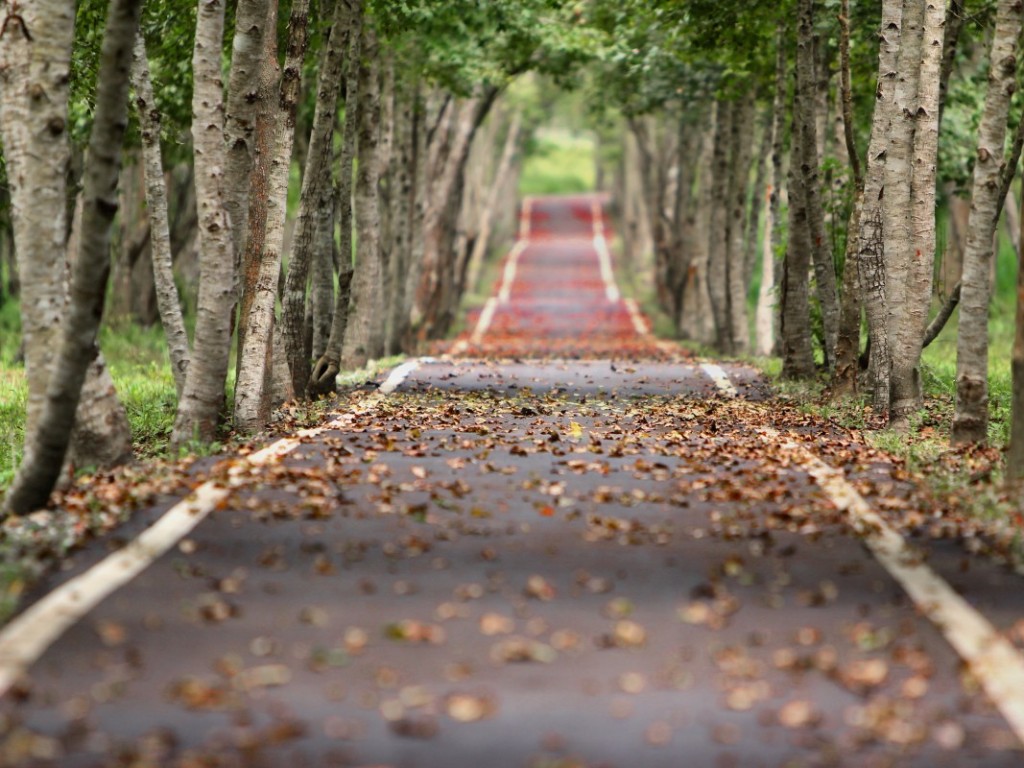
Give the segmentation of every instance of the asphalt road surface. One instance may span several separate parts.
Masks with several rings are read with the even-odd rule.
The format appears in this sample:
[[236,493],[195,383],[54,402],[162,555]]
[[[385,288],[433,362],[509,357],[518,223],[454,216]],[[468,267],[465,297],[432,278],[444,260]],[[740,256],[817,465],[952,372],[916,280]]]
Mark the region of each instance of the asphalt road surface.
[[[883,459],[844,433],[776,402],[751,368],[699,361],[654,338],[636,305],[622,298],[612,272],[599,198],[536,198],[525,203],[520,241],[507,258],[492,296],[448,355],[412,361],[371,387],[342,393],[337,420],[262,457],[225,460],[185,508],[175,498],[140,514],[140,521],[186,520],[164,543],[135,546],[136,575],[104,597],[124,563],[104,561],[115,547],[96,541],[44,584],[0,639],[0,661],[11,677],[0,705],[0,766],[337,766],[567,768],[574,766],[1022,766],[1017,679],[1022,592],[1018,577],[951,544],[930,546],[926,562],[872,515],[914,505],[913,487]],[[44,595],[63,585],[63,600],[47,614]]]

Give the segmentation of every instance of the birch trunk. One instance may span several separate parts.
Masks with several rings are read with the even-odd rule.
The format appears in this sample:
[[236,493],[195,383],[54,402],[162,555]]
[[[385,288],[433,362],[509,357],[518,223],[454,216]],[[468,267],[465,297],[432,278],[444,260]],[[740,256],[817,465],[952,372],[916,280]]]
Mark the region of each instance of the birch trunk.
[[912,181],[912,198],[909,210],[910,248],[907,257],[903,306],[893,330],[893,368],[891,382],[890,424],[900,430],[909,427],[909,416],[920,406],[922,399],[919,366],[931,299],[936,245],[936,218],[935,214],[939,103],[945,0],[926,0],[924,10],[917,93],[913,110]]
[[60,348],[47,387],[45,404],[33,432],[27,435],[30,446],[5,500],[6,511],[16,514],[25,514],[45,504],[59,477],[71,438],[77,408],[88,369],[97,357],[96,339],[102,313],[110,266],[111,225],[118,208],[117,186],[121,163],[123,138],[127,123],[127,101],[133,44],[138,24],[140,4],[134,0],[113,0],[108,10],[99,67],[95,114],[86,163],[84,202],[79,252],[75,261],[69,305],[61,326]]
[[[815,368],[810,326],[809,275],[811,264],[811,246],[805,189],[797,162],[791,162],[788,178],[788,243],[783,266],[781,302],[780,335],[783,368],[782,377],[789,379],[806,379],[814,376]],[[791,153],[795,159],[803,157],[802,143],[808,139],[808,133],[798,127],[802,96],[798,89],[794,97],[794,116]]]
[[854,200],[847,227],[847,235],[842,284],[841,304],[835,362],[831,384],[833,398],[841,398],[857,393],[862,302],[856,260],[857,237],[863,205],[864,182],[860,159],[853,132],[852,93],[849,46],[850,42],[849,0],[842,0],[840,11],[840,116],[845,152],[850,168],[854,189]]
[[239,261],[245,252],[249,209],[248,196],[255,151],[254,138],[256,115],[260,99],[259,93],[262,58],[265,49],[264,30],[277,28],[270,22],[271,2],[276,7],[277,0],[240,0],[237,5],[225,115],[226,164],[224,204],[230,218],[233,247],[236,260],[236,275],[241,274]]
[[349,16],[347,62],[345,69],[345,110],[340,162],[334,195],[339,231],[338,284],[330,334],[323,354],[314,366],[308,387],[311,395],[335,390],[336,377],[340,369],[341,354],[349,316],[353,270],[353,251],[352,204],[353,174],[361,107],[358,87],[362,46],[363,7],[362,0],[344,0],[348,7]]
[[710,185],[711,195],[707,253],[708,257],[708,287],[715,326],[716,348],[723,354],[733,354],[728,298],[727,235],[728,226],[729,140],[732,129],[734,106],[731,102],[719,100],[716,112],[716,128]]
[[886,320],[889,358],[878,358],[877,364],[889,369],[888,409],[891,421],[897,417],[893,409],[893,388],[898,374],[893,369],[900,355],[906,352],[902,329],[910,298],[907,287],[914,245],[911,211],[914,197],[913,162],[916,106],[918,97],[922,55],[925,0],[905,0],[901,28],[901,42],[897,68],[894,117],[890,126],[885,165],[885,191],[882,205],[885,248],[885,274]]
[[370,357],[374,314],[381,313],[380,219],[378,193],[381,107],[377,68],[377,50],[376,31],[368,24],[363,27],[363,47],[359,70],[359,92],[360,110],[355,198],[355,218],[357,242],[356,264],[353,278],[348,321],[342,347],[341,368],[352,371],[365,365]]
[[405,330],[403,320],[407,311],[407,276],[411,268],[413,219],[413,205],[415,166],[418,160],[415,143],[417,111],[415,89],[400,84],[396,91],[394,142],[395,161],[392,181],[393,215],[395,231],[390,265],[392,293],[389,298],[386,349],[386,354],[397,354],[401,349],[401,341]]
[[[269,420],[272,403],[272,375],[274,314],[281,264],[287,214],[288,182],[295,130],[301,75],[308,37],[308,0],[293,0],[290,14],[288,43],[284,69],[280,75],[279,98],[274,123],[268,183],[266,235],[250,306],[246,333],[240,351],[239,373],[235,389],[235,427],[245,431],[253,431],[263,428]],[[277,55],[265,62],[267,85],[276,80]]]
[[231,316],[234,303],[234,260],[229,219],[224,207],[224,179],[225,155],[223,83],[221,73],[221,55],[224,26],[224,0],[203,0],[199,3],[193,62],[194,91],[192,132],[196,166],[195,179],[199,223],[198,234],[200,281],[193,351],[172,434],[172,445],[182,446],[192,439],[210,443],[215,437],[224,396],[231,339]]
[[902,0],[884,0],[882,8],[878,76],[876,86],[876,100],[869,145],[863,204],[857,238],[856,264],[870,335],[871,357],[870,377],[875,410],[888,412],[890,388],[889,342],[886,324],[886,304],[885,241],[883,237],[883,203],[885,196],[886,149],[890,127],[895,113],[896,68],[901,36]]
[[728,222],[726,251],[729,345],[733,354],[745,354],[749,346],[749,336],[747,306],[746,255],[744,245],[746,204],[749,181],[755,111],[753,98],[743,97],[735,106],[731,129],[731,164],[728,195]]
[[817,293],[822,318],[825,367],[832,369],[835,359],[835,349],[838,333],[839,306],[835,272],[830,244],[826,233],[821,188],[818,122],[816,109],[813,0],[800,0],[799,7],[798,40],[796,66],[797,88],[800,93],[798,119],[798,129],[801,133],[799,163],[800,177],[803,189]]
[[[1024,478],[1024,247],[1018,250],[1017,295],[1015,318],[1015,335],[1012,353],[1012,393],[1011,397],[1012,409],[1009,443],[1006,460],[1006,477],[1011,482],[1018,482]],[[1024,207],[1018,211],[1018,219],[1021,224],[1020,241],[1024,244]],[[1024,206],[1024,194],[1021,199]]]
[[66,204],[66,179],[71,153],[66,128],[68,119],[69,75],[75,14],[74,3],[69,0],[38,0],[21,6],[19,20],[11,18],[0,41],[0,127],[11,200],[11,218],[20,283],[22,335],[28,396],[25,429],[26,441],[23,462],[32,461],[31,436],[35,434],[45,405],[47,388],[57,350],[65,291],[67,221]]
[[134,52],[133,83],[136,96],[135,102],[140,123],[147,206],[151,236],[151,254],[159,314],[167,342],[172,371],[179,398],[183,390],[190,356],[188,336],[184,324],[178,291],[174,279],[168,217],[166,184],[163,170],[160,141],[161,129],[160,113],[154,98],[144,40],[141,34],[136,39]]
[[294,393],[300,395],[306,392],[310,371],[310,359],[305,346],[306,335],[304,325],[309,265],[317,243],[317,234],[329,229],[333,220],[332,155],[338,96],[341,87],[351,18],[349,4],[341,0],[335,5],[327,51],[320,67],[317,82],[317,95],[307,163],[304,168],[294,238],[282,302],[282,328]]
[[990,56],[988,86],[979,134],[973,177],[967,243],[964,254],[957,354],[957,385],[956,408],[952,426],[951,441],[957,444],[987,442],[988,412],[988,312],[991,295],[989,275],[993,258],[993,239],[998,217],[1001,166],[1003,162],[1007,118],[1011,96],[1015,89],[1018,39],[1021,31],[1024,6],[1016,0],[999,0]]
[[500,158],[482,210],[478,226],[478,232],[469,259],[468,274],[465,285],[470,291],[476,288],[484,259],[491,241],[493,223],[498,207],[501,203],[499,196],[503,189],[519,146],[522,117],[521,112],[516,111],[508,125]]
[[776,286],[775,263],[776,255],[781,249],[782,229],[779,225],[783,176],[783,157],[785,149],[785,123],[787,90],[786,79],[787,69],[786,64],[785,25],[780,21],[776,34],[776,75],[772,109],[771,146],[771,167],[768,200],[768,207],[761,258],[762,272],[755,317],[756,339],[756,352],[760,355],[772,355],[776,346],[776,312],[773,306]]

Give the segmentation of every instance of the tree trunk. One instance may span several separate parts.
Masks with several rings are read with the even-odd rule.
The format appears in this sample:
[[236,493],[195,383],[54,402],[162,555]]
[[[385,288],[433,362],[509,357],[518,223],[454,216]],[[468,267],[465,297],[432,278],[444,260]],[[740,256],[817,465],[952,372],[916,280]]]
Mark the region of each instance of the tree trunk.
[[940,127],[947,99],[949,81],[954,67],[959,40],[964,24],[966,16],[965,9],[965,0],[949,0],[944,26],[944,39],[939,79],[939,121]]
[[[906,376],[906,371],[896,372],[894,366],[900,364],[899,355],[908,353],[904,331],[910,299],[907,285],[914,246],[914,235],[911,213],[915,193],[913,157],[914,153],[915,119],[922,59],[925,0],[905,0],[901,25],[901,42],[897,68],[898,75],[895,91],[895,113],[890,127],[885,160],[885,190],[882,204],[885,247],[885,285],[886,321],[889,359],[878,358],[877,364],[888,368],[890,388],[888,407],[891,423],[904,420],[895,411],[893,398],[897,377]],[[898,386],[904,394],[908,383],[904,381]],[[900,410],[907,408],[904,401]]]
[[380,224],[378,192],[381,107],[377,67],[378,49],[375,30],[367,23],[363,28],[363,47],[359,71],[359,92],[360,110],[355,197],[355,217],[357,249],[349,311],[350,315],[342,345],[341,368],[352,370],[365,366],[370,356],[374,315],[382,313],[381,301]]
[[776,259],[782,248],[782,227],[780,223],[781,198],[783,186],[783,163],[785,147],[785,126],[787,91],[786,40],[785,23],[781,21],[777,24],[776,41],[776,75],[772,109],[771,146],[771,177],[769,187],[768,207],[762,252],[762,273],[755,318],[757,353],[763,355],[774,354],[777,344],[777,309],[772,305],[776,303]]
[[711,181],[711,211],[708,236],[708,286],[715,325],[716,348],[723,354],[731,355],[734,351],[730,323],[728,296],[727,237],[728,225],[729,155],[729,139],[732,129],[734,106],[732,102],[719,99],[716,112],[716,128]]
[[803,187],[816,285],[816,292],[820,307],[824,339],[823,344],[826,367],[832,369],[835,359],[835,348],[838,335],[839,306],[835,272],[830,242],[827,236],[821,195],[819,140],[815,104],[814,37],[813,0],[800,0],[796,68],[800,110],[798,114],[798,129],[801,133],[799,163],[800,177]]
[[952,426],[951,441],[957,444],[973,442],[984,443],[987,439],[988,415],[988,311],[991,291],[989,277],[993,253],[993,238],[998,214],[1001,165],[1004,159],[1004,144],[1010,99],[1015,87],[1018,39],[1021,31],[1024,6],[1017,0],[1000,0],[992,43],[987,93],[979,132],[972,186],[972,199],[964,258],[957,355],[957,387],[956,408]]
[[308,0],[293,0],[289,22],[289,36],[284,69],[279,79],[276,74],[277,56],[267,60],[264,79],[267,85],[279,80],[279,99],[274,124],[268,184],[266,235],[250,308],[247,327],[240,353],[239,372],[235,390],[235,427],[244,431],[255,431],[264,427],[269,420],[272,403],[272,369],[274,313],[284,242],[290,165],[294,140],[301,75],[308,37]]
[[503,189],[519,146],[522,121],[522,113],[516,110],[507,128],[501,155],[478,224],[478,231],[469,260],[468,274],[466,285],[469,290],[476,289],[484,259],[490,244],[494,218],[501,201],[499,196]]
[[[277,0],[242,0],[237,6],[225,113],[224,130],[226,145],[226,159],[224,189],[224,205],[230,218],[236,275],[241,275],[240,261],[246,250],[248,226],[250,179],[255,155],[255,132],[256,116],[260,103],[260,78],[265,47],[264,30],[277,28],[270,20],[276,18]],[[271,5],[275,8],[271,18]]]
[[234,304],[234,257],[232,251],[231,222],[224,208],[224,182],[225,154],[223,85],[221,73],[221,55],[224,26],[224,0],[204,0],[199,4],[193,61],[193,119],[192,132],[196,166],[195,179],[199,226],[198,233],[200,280],[193,353],[172,434],[172,445],[182,446],[191,440],[211,442],[215,437],[224,395],[231,340],[231,315]]
[[74,4],[68,0],[35,0],[21,8],[20,23],[11,18],[0,41],[0,129],[11,199],[11,217],[21,289],[22,338],[28,394],[25,428],[25,462],[32,462],[32,441],[46,403],[47,387],[58,349],[60,326],[65,293],[67,218],[66,176],[71,156],[67,132],[70,63],[75,14]]
[[[811,264],[811,247],[805,188],[802,179],[803,174],[797,162],[791,162],[788,179],[788,226],[789,236],[783,267],[781,304],[780,335],[783,366],[782,378],[798,380],[814,377],[815,369],[810,326],[809,275]],[[791,152],[794,159],[804,157],[802,143],[808,140],[809,134],[799,126],[802,95],[798,90],[794,97],[794,117]]]
[[180,299],[174,279],[167,209],[167,195],[162,163],[160,140],[161,128],[160,113],[154,98],[143,36],[139,34],[136,39],[134,53],[133,82],[136,95],[135,103],[140,122],[147,205],[151,236],[151,254],[158,306],[170,357],[171,367],[179,397],[182,393],[190,357],[189,344],[181,310]]
[[5,500],[6,511],[16,514],[25,514],[45,504],[60,474],[70,440],[77,407],[89,366],[97,357],[96,339],[102,313],[110,266],[110,231],[118,206],[117,190],[124,134],[127,123],[127,101],[133,44],[138,24],[140,4],[134,0],[112,0],[108,11],[100,58],[95,114],[86,163],[84,202],[79,251],[75,262],[68,310],[62,324],[60,350],[49,381],[43,411],[34,430],[27,438],[31,445]]
[[345,111],[340,162],[334,197],[339,230],[338,285],[330,333],[325,350],[314,366],[308,387],[310,395],[334,391],[336,378],[339,371],[343,344],[348,323],[353,273],[353,255],[352,198],[354,161],[357,148],[361,107],[358,88],[362,46],[363,6],[362,0],[345,0],[349,13],[347,62],[345,72]]
[[728,325],[730,338],[729,345],[733,354],[745,354],[749,346],[749,336],[747,307],[746,254],[744,246],[746,206],[752,150],[754,143],[753,131],[755,123],[755,101],[751,96],[744,97],[735,105],[731,129],[731,163],[728,196],[728,213],[729,217],[726,250]]
[[392,293],[389,297],[386,354],[397,354],[400,350],[405,327],[403,320],[408,317],[407,276],[411,268],[411,250],[412,244],[415,165],[422,160],[417,154],[415,141],[418,115],[416,103],[418,97],[416,89],[400,84],[396,91],[395,125],[393,142],[395,155],[393,176],[390,182],[392,186],[393,224],[395,228],[392,253],[390,262]]
[[332,154],[338,95],[341,88],[350,25],[352,21],[349,3],[339,0],[335,7],[326,54],[320,66],[317,84],[317,95],[307,163],[304,169],[293,245],[290,257],[282,305],[282,328],[293,389],[298,395],[305,394],[310,374],[310,358],[306,351],[304,323],[309,266],[318,241],[318,233],[328,230],[333,220]]
[[841,77],[840,96],[843,137],[854,186],[854,200],[847,227],[847,235],[842,284],[841,304],[836,351],[836,361],[831,384],[833,398],[842,398],[857,393],[862,303],[856,257],[857,241],[864,196],[864,179],[853,130],[852,92],[849,47],[850,43],[849,0],[842,0],[840,12],[840,67]]
[[882,7],[878,75],[876,87],[876,103],[873,117],[860,225],[857,235],[856,268],[869,327],[871,354],[871,384],[875,409],[887,413],[889,405],[889,340],[886,326],[885,253],[882,210],[885,192],[886,149],[890,127],[895,111],[895,75],[901,35],[902,0],[885,0]]
[[[1024,247],[1018,250],[1017,295],[1015,318],[1015,335],[1012,353],[1012,411],[1009,443],[1006,460],[1006,479],[1011,482],[1018,482],[1024,478]],[[1018,219],[1022,227],[1020,241],[1024,244],[1024,208],[1018,212]],[[1021,198],[1024,207],[1024,194]]]
[[905,291],[903,295],[903,311],[897,314],[897,322],[893,330],[893,369],[891,381],[890,424],[900,430],[909,427],[909,416],[921,405],[922,395],[919,369],[923,338],[928,321],[935,258],[936,228],[935,213],[940,71],[945,13],[944,0],[922,0],[924,11],[918,83],[913,115],[912,198],[908,216],[911,237],[905,273]]

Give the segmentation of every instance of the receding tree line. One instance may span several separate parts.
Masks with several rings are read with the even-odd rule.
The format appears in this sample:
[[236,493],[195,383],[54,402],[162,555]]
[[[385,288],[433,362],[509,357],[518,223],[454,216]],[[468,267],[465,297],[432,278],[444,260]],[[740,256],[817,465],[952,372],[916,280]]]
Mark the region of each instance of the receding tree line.
[[[960,304],[955,442],[983,442],[988,434],[987,351],[994,236],[1024,144],[1024,126],[1014,105],[1023,5],[1011,0],[789,0],[772,4],[703,0],[511,0],[389,3],[384,0],[32,0],[0,0],[0,133],[7,184],[0,188],[0,253],[20,295],[28,401],[24,459],[5,501],[6,513],[22,514],[44,504],[63,467],[115,464],[131,454],[127,420],[95,341],[107,293],[117,309],[163,324],[178,396],[172,444],[213,441],[229,413],[235,429],[254,432],[266,426],[275,403],[330,392],[338,372],[447,334],[461,298],[478,278],[497,212],[511,198],[524,144],[545,110],[524,111],[507,92],[517,77],[533,71],[592,94],[602,151],[620,143],[614,187],[627,257],[653,252],[656,297],[681,334],[727,354],[778,353],[790,379],[828,373],[836,397],[864,391],[900,430],[922,403],[921,353]],[[964,196],[949,239],[937,234],[937,193],[947,195],[949,182],[939,174],[945,107],[957,79],[974,82],[981,122],[965,138],[973,150],[961,165]],[[956,284],[936,299],[937,262]],[[1024,423],[1016,419],[1011,458],[1023,453]],[[237,351],[232,403],[226,398],[232,349]],[[1024,339],[1015,348],[1014,374],[1024,371]],[[188,333],[184,302],[194,302],[194,329]],[[752,318],[748,299],[754,279],[761,281]]]
[[[1024,131],[1024,111],[1016,103],[1023,5],[1013,0],[880,0],[875,2],[800,0],[768,6],[695,0],[689,3],[633,3],[602,21],[631,47],[603,71],[603,90],[618,92],[629,126],[619,197],[635,251],[654,250],[659,302],[682,334],[727,354],[778,354],[785,378],[802,379],[828,373],[833,398],[863,392],[894,429],[905,430],[922,403],[921,356],[959,306],[954,443],[984,443],[988,436],[988,331],[997,226],[1018,167]],[[969,83],[977,103],[978,127],[944,129],[945,105],[958,77]],[[938,178],[940,137],[964,147],[956,182]],[[1015,407],[1009,470],[1016,477],[1024,472],[1024,409]],[[937,248],[937,192],[946,194],[951,223],[944,249]],[[1024,339],[1014,351],[1015,397],[1023,397]],[[761,280],[753,325],[747,317],[748,295],[758,261]],[[1006,213],[1011,227],[1019,220],[1015,200]]]

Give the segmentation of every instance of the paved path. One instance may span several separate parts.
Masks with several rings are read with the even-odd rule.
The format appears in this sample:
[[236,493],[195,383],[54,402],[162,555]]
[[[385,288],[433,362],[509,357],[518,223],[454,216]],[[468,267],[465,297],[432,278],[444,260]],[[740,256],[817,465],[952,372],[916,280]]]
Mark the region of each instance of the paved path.
[[[677,356],[647,333],[646,321],[620,296],[610,271],[599,204],[584,198],[532,200],[494,296],[445,359],[412,361],[387,377],[380,390],[349,392],[333,424],[259,456],[223,462],[190,507],[172,507],[173,547],[71,624],[10,687],[0,706],[0,765],[79,766],[536,766],[1020,766],[1018,671],[1022,600],[1019,579],[950,545],[934,546],[924,567],[874,512],[913,504],[912,489],[890,465],[843,433],[773,401],[753,370]],[[18,667],[9,637],[42,637],[70,607],[87,601],[82,580],[110,549],[99,542],[46,585],[72,595],[39,626],[0,634],[0,675]],[[159,552],[156,541],[131,549],[95,582],[109,586],[143,549]],[[154,521],[177,500],[142,514]],[[846,468],[845,480],[816,459]]]

